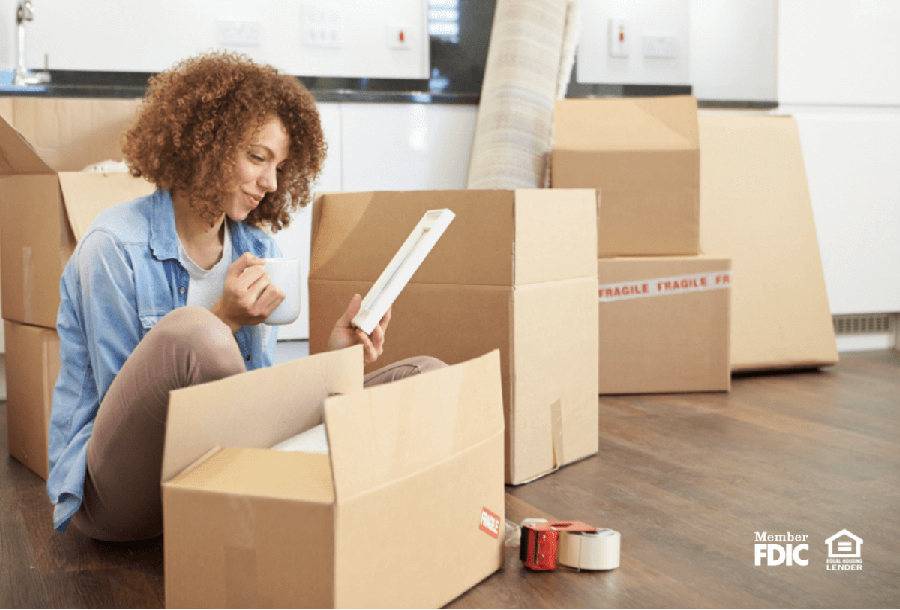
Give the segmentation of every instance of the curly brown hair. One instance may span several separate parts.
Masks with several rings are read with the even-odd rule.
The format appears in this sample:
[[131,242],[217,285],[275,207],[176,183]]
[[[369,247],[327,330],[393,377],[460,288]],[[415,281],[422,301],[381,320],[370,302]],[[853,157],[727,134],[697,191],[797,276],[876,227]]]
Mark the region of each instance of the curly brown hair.
[[238,152],[247,145],[248,134],[254,137],[270,117],[277,116],[286,128],[289,139],[288,157],[283,164],[276,191],[267,194],[259,206],[248,215],[246,223],[255,227],[269,226],[273,233],[289,225],[291,212],[310,203],[312,184],[321,171],[327,150],[314,97],[295,77],[283,74],[270,66],[256,64],[246,56],[227,52],[211,52],[181,61],[171,69],[152,77],[133,127],[125,134],[122,148],[132,176],[145,178],[158,187],[184,193],[189,197],[191,206],[212,223],[224,213],[222,204],[237,176],[236,163]]

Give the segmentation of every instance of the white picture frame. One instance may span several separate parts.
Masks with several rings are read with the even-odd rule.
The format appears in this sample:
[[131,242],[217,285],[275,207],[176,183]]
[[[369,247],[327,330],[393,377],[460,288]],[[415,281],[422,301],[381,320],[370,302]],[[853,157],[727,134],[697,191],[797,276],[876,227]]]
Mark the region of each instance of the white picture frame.
[[364,298],[359,312],[352,320],[353,325],[370,334],[410,280],[454,218],[455,214],[450,209],[439,209],[426,212]]

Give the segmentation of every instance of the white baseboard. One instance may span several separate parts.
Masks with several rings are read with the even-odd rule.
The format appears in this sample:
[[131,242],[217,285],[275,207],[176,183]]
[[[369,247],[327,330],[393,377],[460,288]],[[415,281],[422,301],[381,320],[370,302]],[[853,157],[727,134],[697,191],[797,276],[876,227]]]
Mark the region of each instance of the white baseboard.
[[897,347],[896,340],[896,335],[893,333],[882,333],[878,334],[838,335],[836,337],[838,352],[850,352],[889,349]]

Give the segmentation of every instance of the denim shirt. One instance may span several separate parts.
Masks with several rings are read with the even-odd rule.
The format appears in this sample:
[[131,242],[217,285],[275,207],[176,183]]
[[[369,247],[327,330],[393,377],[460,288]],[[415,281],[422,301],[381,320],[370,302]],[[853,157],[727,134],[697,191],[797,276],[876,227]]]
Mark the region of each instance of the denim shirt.
[[[189,274],[180,262],[172,201],[169,191],[158,190],[152,194],[105,210],[95,220],[77,246],[63,273],[60,285],[61,301],[57,322],[60,343],[61,369],[54,390],[49,435],[49,473],[47,491],[54,506],[54,528],[63,532],[82,502],[86,473],[87,447],[99,406],[113,380],[138,343],[161,318],[174,309],[186,305]],[[278,328],[259,325],[241,327],[235,336],[249,370],[272,365]],[[231,222],[233,261],[248,251],[259,257],[281,257],[281,252],[274,240],[264,232],[241,223]]]

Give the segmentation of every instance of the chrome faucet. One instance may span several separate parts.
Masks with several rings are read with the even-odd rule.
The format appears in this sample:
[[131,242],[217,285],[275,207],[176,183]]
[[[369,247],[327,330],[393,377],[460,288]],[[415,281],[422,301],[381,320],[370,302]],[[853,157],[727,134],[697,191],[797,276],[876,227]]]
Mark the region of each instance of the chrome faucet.
[[46,55],[45,58],[45,71],[39,71],[33,72],[25,67],[25,21],[33,21],[34,17],[34,13],[31,0],[19,0],[16,15],[17,32],[18,40],[17,61],[14,79],[14,86],[20,86],[33,85],[46,83],[50,81],[50,74],[46,70]]

